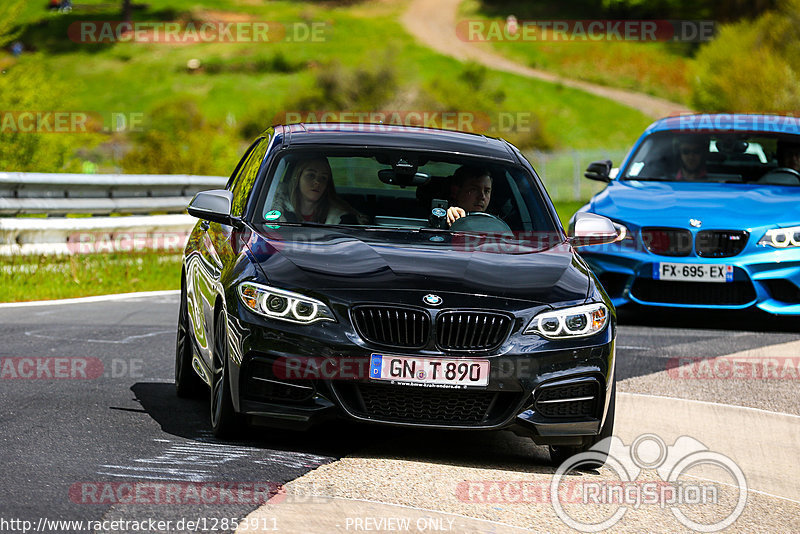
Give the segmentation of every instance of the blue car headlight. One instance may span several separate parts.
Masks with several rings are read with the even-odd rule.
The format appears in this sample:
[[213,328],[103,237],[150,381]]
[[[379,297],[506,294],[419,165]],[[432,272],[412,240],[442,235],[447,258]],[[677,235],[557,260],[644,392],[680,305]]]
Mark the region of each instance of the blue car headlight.
[[795,226],[795,227],[772,229],[767,231],[763,237],[758,242],[759,245],[771,246],[775,248],[779,248],[800,247],[800,226]]
[[309,324],[319,321],[337,321],[327,305],[318,300],[293,292],[251,282],[243,282],[238,287],[239,298],[247,308],[256,313],[273,319],[302,324]]
[[602,331],[608,323],[608,311],[605,305],[600,302],[586,305],[577,306],[539,313],[534,317],[523,332],[525,334],[537,334],[550,339],[558,339],[588,336]]

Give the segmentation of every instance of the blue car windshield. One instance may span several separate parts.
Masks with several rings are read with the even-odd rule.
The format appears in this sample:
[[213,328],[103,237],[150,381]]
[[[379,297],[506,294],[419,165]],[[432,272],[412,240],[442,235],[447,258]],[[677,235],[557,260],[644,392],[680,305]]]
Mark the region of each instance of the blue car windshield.
[[311,151],[305,148],[289,150],[270,166],[257,208],[257,217],[262,224],[285,223],[371,227],[450,230],[447,220],[447,209],[460,207],[469,221],[462,221],[458,226],[465,231],[558,233],[557,224],[548,207],[544,192],[525,168],[492,160],[447,154],[410,152],[378,149],[318,149]]
[[708,132],[699,134],[669,131],[653,133],[641,143],[621,176],[622,180],[645,180],[697,182],[753,183],[767,185],[781,185],[800,186],[800,136],[794,136],[761,132],[753,133]]

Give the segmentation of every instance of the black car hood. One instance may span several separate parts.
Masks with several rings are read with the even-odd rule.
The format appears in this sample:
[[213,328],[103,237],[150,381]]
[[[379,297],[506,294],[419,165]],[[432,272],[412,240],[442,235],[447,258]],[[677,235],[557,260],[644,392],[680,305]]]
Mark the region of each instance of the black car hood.
[[289,290],[388,289],[410,289],[428,291],[445,291],[520,299],[541,303],[585,300],[590,282],[585,264],[575,256],[572,248],[563,244],[543,250],[512,248],[483,243],[483,250],[474,250],[475,238],[401,230],[368,230],[352,228],[277,226],[257,226],[248,243],[254,261],[260,266],[269,283]]

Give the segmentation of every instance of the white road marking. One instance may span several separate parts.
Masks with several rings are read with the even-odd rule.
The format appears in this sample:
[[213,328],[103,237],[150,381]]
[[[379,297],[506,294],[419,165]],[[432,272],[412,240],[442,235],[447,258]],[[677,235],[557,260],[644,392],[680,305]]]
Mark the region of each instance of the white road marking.
[[800,419],[800,416],[783,412],[779,412],[744,406],[720,403],[715,402],[664,396],[648,394],[623,392],[619,391],[618,394],[623,395],[646,397],[679,401],[731,408],[759,412],[766,414],[777,415]]
[[163,330],[145,334],[131,335],[119,340],[105,340],[80,337],[80,338],[61,337],[57,335],[49,334],[45,332],[57,332],[67,330],[83,330],[84,327],[77,326],[75,327],[68,327],[53,329],[43,329],[30,331],[26,331],[25,335],[33,337],[63,341],[76,341],[97,343],[118,344],[125,344],[145,338],[167,334],[175,335],[175,330]]
[[28,307],[66,305],[88,303],[139,298],[144,298],[160,296],[171,296],[180,294],[180,290],[165,290],[161,291],[137,292],[86,297],[55,300],[22,302],[0,303],[0,309],[5,308]]

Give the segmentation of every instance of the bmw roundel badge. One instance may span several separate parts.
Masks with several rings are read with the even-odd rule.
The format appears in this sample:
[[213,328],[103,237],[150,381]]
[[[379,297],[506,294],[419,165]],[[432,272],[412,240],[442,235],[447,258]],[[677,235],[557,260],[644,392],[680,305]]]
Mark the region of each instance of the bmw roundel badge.
[[437,295],[433,294],[428,294],[423,297],[424,304],[425,303],[431,306],[437,306],[441,304],[442,302],[442,298]]

